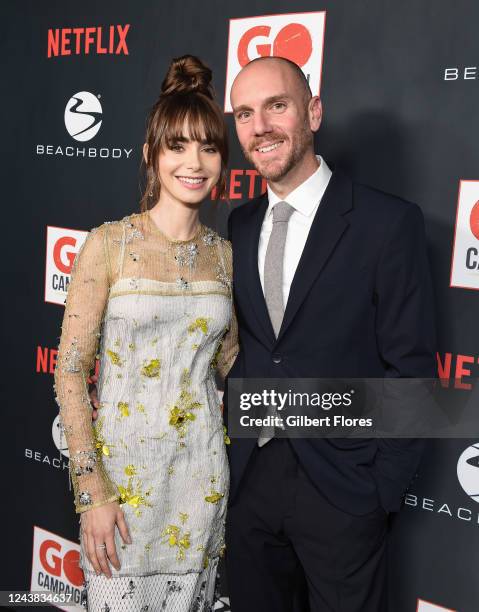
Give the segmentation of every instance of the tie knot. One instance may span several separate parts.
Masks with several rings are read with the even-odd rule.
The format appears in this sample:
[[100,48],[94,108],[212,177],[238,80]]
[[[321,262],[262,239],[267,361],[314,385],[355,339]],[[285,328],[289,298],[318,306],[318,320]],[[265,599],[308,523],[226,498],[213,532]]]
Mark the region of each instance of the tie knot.
[[291,216],[295,209],[285,201],[281,201],[274,205],[272,210],[273,214],[273,223],[282,222],[288,222]]

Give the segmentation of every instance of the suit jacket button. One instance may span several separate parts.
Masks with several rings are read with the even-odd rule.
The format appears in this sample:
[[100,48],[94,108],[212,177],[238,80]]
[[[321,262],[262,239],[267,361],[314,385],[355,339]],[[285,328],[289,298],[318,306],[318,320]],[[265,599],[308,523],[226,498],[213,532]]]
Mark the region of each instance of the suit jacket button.
[[282,358],[281,355],[277,354],[273,354],[272,357],[273,363],[278,364],[280,364],[282,362]]

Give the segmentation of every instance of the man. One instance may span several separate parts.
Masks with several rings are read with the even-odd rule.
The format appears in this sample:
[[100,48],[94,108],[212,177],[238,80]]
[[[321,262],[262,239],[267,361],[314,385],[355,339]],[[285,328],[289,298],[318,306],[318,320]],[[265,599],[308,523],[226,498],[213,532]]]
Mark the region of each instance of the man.
[[[268,193],[234,210],[228,224],[234,259],[234,290],[241,350],[228,378],[407,377],[432,377],[436,376],[433,302],[422,215],[418,206],[353,182],[339,171],[331,172],[322,158],[314,155],[313,136],[320,126],[322,110],[319,98],[312,95],[304,75],[296,65],[282,58],[257,58],[242,69],[232,85],[231,100],[238,137],[246,157],[268,181]],[[227,527],[227,570],[233,612],[292,612],[295,589],[306,581],[311,612],[373,612],[385,610],[386,541],[388,513],[399,511],[403,495],[418,467],[423,443],[412,440],[340,439],[279,439],[262,433],[259,439],[233,439],[230,449],[231,485]]]

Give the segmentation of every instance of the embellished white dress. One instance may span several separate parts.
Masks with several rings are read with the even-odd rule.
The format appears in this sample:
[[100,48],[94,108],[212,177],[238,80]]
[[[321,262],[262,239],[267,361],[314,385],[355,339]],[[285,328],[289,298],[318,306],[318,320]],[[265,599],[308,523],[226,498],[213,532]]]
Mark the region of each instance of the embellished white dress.
[[[96,575],[88,559],[81,534],[81,565],[85,574],[87,607],[90,611],[162,611],[189,612],[213,609],[216,569],[224,544],[224,527],[229,478],[225,444],[229,442],[224,429],[215,380],[216,369],[225,376],[237,355],[237,328],[232,305],[231,272],[231,245],[202,224],[194,238],[188,241],[171,240],[158,230],[148,212],[103,225],[90,233],[76,259],[67,297],[54,384],[69,452],[76,510],[80,513],[115,500],[121,504],[133,543],[125,544],[115,528],[115,543],[121,566],[119,572],[111,565],[112,579]],[[100,360],[98,389],[100,402],[99,417],[92,426],[87,380],[97,356]]]

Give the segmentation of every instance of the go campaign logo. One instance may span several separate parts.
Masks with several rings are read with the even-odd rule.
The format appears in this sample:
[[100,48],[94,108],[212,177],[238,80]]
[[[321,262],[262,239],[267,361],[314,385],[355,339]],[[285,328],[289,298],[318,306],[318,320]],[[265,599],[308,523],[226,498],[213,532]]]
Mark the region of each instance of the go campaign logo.
[[46,256],[45,291],[45,302],[64,305],[74,260],[85,240],[88,232],[84,231],[48,226],[47,225]]
[[455,231],[451,270],[450,286],[460,288],[479,289],[479,180],[460,180],[457,208]]
[[230,92],[232,84],[238,73],[244,66],[255,58],[272,56],[277,57],[283,57],[296,63],[303,71],[309,82],[313,95],[319,95],[321,79],[326,11],[294,13],[234,19],[230,19],[224,110],[231,113]]
[[80,545],[34,525],[32,569],[30,591],[37,591],[48,592],[54,595],[51,602],[54,606],[66,611],[79,610],[84,610],[86,592],[83,588],[84,580],[84,575],[80,565]]
[[458,612],[449,608],[446,608],[428,601],[422,599],[418,599],[417,604],[417,608],[416,612]]

